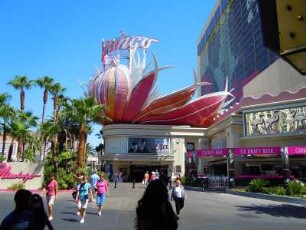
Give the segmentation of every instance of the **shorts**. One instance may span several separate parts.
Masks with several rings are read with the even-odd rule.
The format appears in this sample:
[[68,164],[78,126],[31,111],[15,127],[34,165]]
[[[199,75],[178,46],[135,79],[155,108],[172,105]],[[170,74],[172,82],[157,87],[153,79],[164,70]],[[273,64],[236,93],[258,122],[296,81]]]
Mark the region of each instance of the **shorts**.
[[55,195],[49,196],[48,194],[47,196],[47,202],[48,206],[53,206],[55,202]]
[[83,200],[79,200],[77,205],[78,207],[78,209],[86,209],[88,205],[88,199],[81,199]]
[[97,194],[96,198],[96,202],[97,206],[104,206],[105,200],[105,193],[100,193],[102,194]]

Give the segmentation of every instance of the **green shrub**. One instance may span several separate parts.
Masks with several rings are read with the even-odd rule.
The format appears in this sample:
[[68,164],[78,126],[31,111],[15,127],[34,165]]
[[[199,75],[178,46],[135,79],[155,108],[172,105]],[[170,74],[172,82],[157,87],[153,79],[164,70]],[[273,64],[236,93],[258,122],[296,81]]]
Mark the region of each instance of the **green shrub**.
[[261,179],[253,179],[249,184],[246,189],[246,191],[251,192],[257,192],[261,193],[265,192],[265,188],[269,185],[269,182],[265,180]]
[[51,155],[48,155],[45,162],[44,173],[44,187],[50,178],[51,173],[55,173],[56,175],[56,181],[57,179],[59,185],[59,189],[70,189],[74,187],[76,183],[76,181],[75,174],[76,176],[78,170],[78,172],[83,172],[86,178],[89,174],[89,170],[88,167],[84,167],[77,169],[75,161],[74,154],[66,151],[67,152],[62,152],[57,155],[56,158],[56,164],[57,166],[55,171],[53,164],[52,163]]
[[266,193],[271,194],[282,195],[286,195],[286,189],[284,187],[280,186],[275,186],[277,187],[268,187],[264,189]]
[[306,189],[305,186],[300,183],[296,181],[290,181],[287,186],[286,193],[287,195],[292,196],[300,196],[306,193]]
[[33,153],[30,149],[26,149],[24,153],[24,157],[25,161],[28,161],[32,163],[35,161],[35,157]]
[[25,187],[24,183],[21,181],[20,182],[14,183],[7,188],[7,189],[15,191],[20,189],[24,189]]

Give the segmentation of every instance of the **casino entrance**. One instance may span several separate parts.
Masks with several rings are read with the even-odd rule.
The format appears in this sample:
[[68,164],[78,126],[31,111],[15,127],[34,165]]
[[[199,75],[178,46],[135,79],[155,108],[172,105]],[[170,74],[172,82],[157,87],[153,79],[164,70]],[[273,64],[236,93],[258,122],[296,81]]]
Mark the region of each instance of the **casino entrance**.
[[135,182],[140,182],[143,180],[144,174],[147,170],[151,176],[151,172],[154,171],[158,170],[158,171],[160,174],[160,179],[162,179],[162,177],[168,177],[168,170],[169,166],[167,165],[131,165],[130,168],[130,174],[131,178],[135,178]]

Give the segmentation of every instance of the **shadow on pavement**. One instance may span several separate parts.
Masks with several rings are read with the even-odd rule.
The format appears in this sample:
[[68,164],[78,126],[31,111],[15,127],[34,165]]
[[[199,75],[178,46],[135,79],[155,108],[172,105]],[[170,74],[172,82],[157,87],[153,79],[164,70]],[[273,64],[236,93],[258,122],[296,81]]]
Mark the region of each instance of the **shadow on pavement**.
[[62,218],[63,221],[74,222],[79,222],[79,219],[66,218]]
[[[284,204],[280,205],[263,205],[243,206],[236,206],[238,209],[238,211],[248,212],[252,211],[256,213],[257,214],[267,214],[272,216],[281,217],[289,217],[306,219],[306,207],[301,207],[288,204]],[[247,214],[245,213],[242,215],[244,216]]]

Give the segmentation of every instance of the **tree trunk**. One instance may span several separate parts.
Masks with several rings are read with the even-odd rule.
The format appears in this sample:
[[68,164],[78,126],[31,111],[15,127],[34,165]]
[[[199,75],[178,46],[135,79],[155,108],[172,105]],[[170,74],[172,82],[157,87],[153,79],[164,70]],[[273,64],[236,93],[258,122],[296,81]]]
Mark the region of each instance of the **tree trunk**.
[[22,159],[21,152],[22,154],[22,146],[23,146],[21,138],[18,138],[18,142],[17,153],[17,161],[21,161],[19,160]]
[[[42,161],[44,157],[44,137],[45,136],[41,135],[40,144],[40,161]],[[41,123],[43,126],[44,122],[44,118],[45,114],[46,102],[48,101],[44,101],[47,99],[45,99],[45,95],[44,93],[43,105],[42,116],[42,121]]]
[[56,136],[54,135],[51,139],[51,149],[52,159],[53,169],[55,173],[57,171],[56,162]]
[[86,143],[86,135],[87,137],[86,131],[84,125],[81,125],[79,129],[79,135],[78,152],[78,159],[77,163],[78,167],[82,167],[84,163],[84,155],[85,149],[84,147]]
[[5,148],[7,137],[6,127],[4,125],[3,132],[3,138],[2,153],[3,158],[5,154]]

